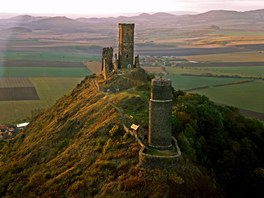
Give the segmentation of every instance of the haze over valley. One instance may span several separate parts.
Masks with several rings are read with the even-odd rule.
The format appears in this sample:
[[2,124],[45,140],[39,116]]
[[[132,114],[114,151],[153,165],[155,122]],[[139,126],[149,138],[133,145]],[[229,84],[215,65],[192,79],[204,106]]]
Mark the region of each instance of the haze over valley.
[[[141,65],[150,71],[162,74],[166,73],[172,79],[175,89],[190,90],[206,95],[218,103],[230,105],[256,113],[258,118],[262,117],[259,113],[264,113],[264,107],[261,100],[262,86],[263,81],[257,79],[263,79],[263,66],[264,36],[263,32],[264,22],[264,10],[259,10],[240,12],[219,10],[199,14],[187,15],[175,15],[167,13],[157,13],[153,14],[143,13],[139,15],[130,17],[80,18],[73,19],[62,16],[48,17],[36,17],[28,15],[21,15],[14,17],[0,20],[1,43],[0,54],[1,77],[28,78],[36,89],[27,93],[38,93],[31,96],[40,100],[36,101],[29,101],[24,104],[19,104],[16,111],[11,113],[8,109],[12,108],[9,102],[5,101],[1,105],[9,115],[5,115],[0,119],[5,122],[20,120],[31,116],[36,109],[41,109],[51,104],[62,94],[74,87],[76,82],[80,81],[87,74],[100,71],[96,65],[100,64],[102,47],[113,46],[117,51],[117,31],[116,24],[123,22],[136,24],[135,38],[135,53],[140,55]],[[240,93],[235,94],[231,89],[240,83],[245,81],[235,90],[253,89],[254,100],[250,94]],[[48,89],[42,90],[45,83],[53,86]],[[242,95],[245,101],[236,102]],[[24,112],[24,105],[29,106]],[[233,86],[218,86],[233,84]]]
[[[193,0],[158,0],[151,3],[144,1],[127,1],[125,6],[116,0],[110,1],[97,0],[90,3],[89,9],[82,0],[69,1],[37,1],[26,0],[17,2],[17,8],[11,5],[15,0],[5,1],[6,12],[33,13],[29,15],[20,15],[0,18],[0,197],[203,197],[258,197],[263,194],[264,172],[264,88],[264,9],[247,11],[263,4],[260,0],[228,1],[205,0],[199,3],[199,9],[194,9],[198,4]],[[66,14],[83,14],[91,9],[91,14],[103,13],[111,17],[70,17]],[[222,10],[200,11],[221,7],[226,3],[240,11]],[[111,12],[120,13],[120,7],[125,12],[130,12],[130,16],[114,16]],[[41,15],[58,10],[58,15]],[[169,11],[179,6],[177,14]],[[191,8],[191,12],[183,13],[186,8]]]

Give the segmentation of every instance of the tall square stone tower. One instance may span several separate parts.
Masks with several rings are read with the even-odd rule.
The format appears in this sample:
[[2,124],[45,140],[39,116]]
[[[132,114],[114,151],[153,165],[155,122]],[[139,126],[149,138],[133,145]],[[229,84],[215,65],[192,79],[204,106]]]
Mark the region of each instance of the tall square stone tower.
[[120,23],[119,26],[119,39],[118,58],[118,68],[130,68],[134,67],[134,29],[135,25],[133,24],[128,24]]

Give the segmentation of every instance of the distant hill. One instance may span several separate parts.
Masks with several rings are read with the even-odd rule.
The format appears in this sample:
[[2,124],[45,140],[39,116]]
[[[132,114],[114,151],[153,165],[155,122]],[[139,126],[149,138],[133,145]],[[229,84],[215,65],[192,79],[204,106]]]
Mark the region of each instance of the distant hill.
[[261,29],[264,24],[264,10],[262,9],[260,10],[249,11],[243,12],[220,10],[215,10],[200,14],[195,14],[177,15],[166,13],[155,13],[153,14],[143,13],[137,16],[128,17],[126,16],[115,17],[93,18],[83,18],[72,19],[65,17],[36,17],[25,15],[15,17],[7,19],[0,19],[0,25],[11,23],[12,24],[16,23],[16,26],[27,27],[30,29],[51,29],[59,31],[72,32],[81,31],[79,32],[96,30],[98,31],[105,30],[109,27],[114,27],[117,23],[124,22],[130,22],[136,23],[139,29],[154,28],[161,28],[176,27],[179,25],[182,27],[188,27],[217,25],[217,26],[233,28],[234,26],[238,26],[242,28],[246,28],[247,26],[251,28]]
[[68,32],[74,30],[83,30],[84,28],[87,29],[83,23],[66,17],[61,17],[57,16],[59,17],[51,17],[35,21],[33,21],[25,25],[33,29],[39,29],[54,30]]

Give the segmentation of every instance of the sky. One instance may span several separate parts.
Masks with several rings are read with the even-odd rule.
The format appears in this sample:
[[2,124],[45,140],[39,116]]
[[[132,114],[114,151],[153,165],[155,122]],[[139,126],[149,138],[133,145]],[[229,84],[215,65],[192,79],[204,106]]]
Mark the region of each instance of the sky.
[[182,11],[205,12],[211,10],[231,10],[244,11],[249,10],[264,9],[264,0],[2,0],[0,4],[0,13],[9,13],[47,15],[51,14],[64,15],[94,16],[116,16],[122,14],[135,14],[147,12],[153,13],[156,12],[167,12]]

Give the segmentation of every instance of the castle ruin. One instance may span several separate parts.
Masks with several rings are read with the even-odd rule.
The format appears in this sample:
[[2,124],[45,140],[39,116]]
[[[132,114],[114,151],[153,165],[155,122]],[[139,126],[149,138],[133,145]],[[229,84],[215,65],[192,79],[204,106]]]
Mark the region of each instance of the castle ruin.
[[113,48],[111,47],[105,47],[107,48],[103,48],[102,55],[102,65],[101,70],[103,75],[105,79],[107,78],[107,74],[108,74],[112,71],[113,71],[114,67],[113,69],[113,60],[112,62],[113,54]]
[[134,29],[135,25],[133,24],[125,24],[121,23],[123,24],[119,24],[119,36],[118,55],[118,68],[130,68],[134,67]]
[[171,84],[171,80],[162,78],[158,79],[153,79],[151,85],[151,97],[149,103],[149,123],[148,142],[149,146],[157,148],[162,150],[166,149],[170,149],[172,146],[171,141],[172,131],[171,133],[172,127],[171,119],[172,111],[172,97]]
[[101,70],[105,80],[108,76],[112,71],[115,71],[119,69],[132,68],[139,67],[139,56],[134,57],[134,31],[135,25],[133,24],[120,23],[118,26],[119,33],[118,46],[118,55],[114,53],[114,63],[113,60],[113,49],[114,48],[110,47],[103,48],[102,53],[102,66]]
[[[139,153],[139,160],[142,165],[147,168],[173,168],[177,163],[181,154],[177,141],[172,135],[172,124],[171,120],[172,114],[172,97],[171,80],[163,78],[157,78],[152,80],[151,85],[151,97],[149,103],[149,128],[147,137],[148,141],[143,143],[141,138],[138,138],[138,133],[131,133],[136,139],[142,147]],[[105,80],[106,80],[111,73],[120,69],[130,69],[139,67],[139,56],[134,57],[134,32],[135,24],[126,24],[122,23],[118,25],[119,31],[118,56],[115,52],[113,61],[113,47],[107,47],[102,49],[102,66],[101,70]],[[124,124],[124,128],[128,133],[129,131]]]
[[149,122],[148,141],[147,145],[143,145],[139,153],[139,160],[142,165],[147,168],[163,168],[167,169],[171,168],[175,168],[179,159],[181,152],[178,146],[177,141],[172,135],[172,124],[171,120],[172,112],[172,97],[171,80],[162,78],[152,79],[151,86],[151,97],[149,103]]

